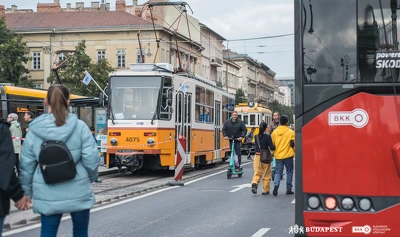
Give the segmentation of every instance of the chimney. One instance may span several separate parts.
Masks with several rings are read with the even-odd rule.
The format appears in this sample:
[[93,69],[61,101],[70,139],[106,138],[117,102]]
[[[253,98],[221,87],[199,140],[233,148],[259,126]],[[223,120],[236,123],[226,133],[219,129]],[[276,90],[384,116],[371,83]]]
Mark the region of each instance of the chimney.
[[76,8],[79,10],[84,10],[84,2],[76,2]]
[[91,8],[94,9],[98,10],[99,8],[99,2],[91,2]]
[[0,5],[0,17],[5,15],[5,6],[4,5]]
[[110,3],[106,3],[106,9],[104,10],[109,11],[110,11]]
[[17,6],[15,5],[11,5],[11,9],[13,13],[14,12],[17,11]]
[[54,0],[55,5],[56,4],[60,4],[60,0]]
[[116,11],[120,11],[125,12],[126,10],[126,5],[125,0],[117,0],[116,3]]
[[138,5],[138,1],[137,0],[133,0],[133,6],[137,6]]
[[71,3],[67,3],[67,9],[70,10],[71,8]]
[[61,12],[60,4],[54,3],[38,3],[37,6],[37,12]]

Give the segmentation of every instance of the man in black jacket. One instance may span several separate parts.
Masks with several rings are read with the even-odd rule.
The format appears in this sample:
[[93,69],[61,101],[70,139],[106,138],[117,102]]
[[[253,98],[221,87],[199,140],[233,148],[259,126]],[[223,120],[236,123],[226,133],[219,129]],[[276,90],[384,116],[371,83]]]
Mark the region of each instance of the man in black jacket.
[[[239,172],[240,171],[241,161],[241,142],[244,136],[246,135],[247,131],[246,127],[243,121],[239,119],[238,118],[238,112],[233,110],[232,114],[232,118],[227,120],[224,124],[222,129],[224,138],[225,140],[232,138],[234,139],[234,145],[235,153],[238,159],[238,163],[235,162],[236,167],[236,171]],[[229,143],[230,149],[232,146],[232,141],[230,141],[230,145]]]
[[14,167],[16,163],[16,157],[14,151],[10,129],[9,131],[10,124],[5,121],[4,119],[0,119],[0,186],[0,236],[2,236],[2,230],[4,222],[5,216],[9,214],[10,206],[10,198],[15,202],[15,206],[20,209],[26,210],[30,208],[30,201],[28,197],[24,195],[23,191],[14,171]]

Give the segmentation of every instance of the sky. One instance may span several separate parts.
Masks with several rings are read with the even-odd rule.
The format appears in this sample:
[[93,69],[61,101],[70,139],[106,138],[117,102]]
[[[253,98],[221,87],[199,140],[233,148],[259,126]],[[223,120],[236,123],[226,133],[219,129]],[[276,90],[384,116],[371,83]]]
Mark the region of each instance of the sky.
[[[188,11],[191,15],[226,39],[228,40],[245,39],[248,40],[234,41],[229,42],[229,48],[238,53],[247,54],[254,59],[267,65],[271,70],[275,72],[277,78],[284,77],[294,77],[294,4],[293,0],[186,0],[192,9],[194,14]],[[53,3],[53,0],[43,0],[39,1],[31,0],[0,0],[0,4],[8,8],[15,4],[20,9],[32,9],[36,11],[37,3]],[[99,0],[60,0],[61,7],[66,7],[66,3],[71,3],[72,7],[75,7],[75,2],[84,2],[86,7],[90,7],[90,2]],[[268,39],[250,40],[252,38],[286,35],[287,34],[292,34],[285,37],[272,38]],[[105,0],[110,3],[111,10],[115,10],[115,0]],[[132,5],[133,0],[125,0],[127,5]],[[138,5],[148,1],[138,0]]]

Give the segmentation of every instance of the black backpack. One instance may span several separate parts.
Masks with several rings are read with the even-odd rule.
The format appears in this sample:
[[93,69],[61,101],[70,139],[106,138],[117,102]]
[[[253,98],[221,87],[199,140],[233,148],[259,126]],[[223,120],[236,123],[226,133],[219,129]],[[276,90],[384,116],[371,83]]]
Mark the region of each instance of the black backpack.
[[41,150],[39,154],[39,166],[42,172],[44,180],[47,184],[55,184],[67,181],[73,179],[76,175],[76,165],[68,148],[63,142],[59,141],[49,140],[51,141],[44,141],[41,146]]

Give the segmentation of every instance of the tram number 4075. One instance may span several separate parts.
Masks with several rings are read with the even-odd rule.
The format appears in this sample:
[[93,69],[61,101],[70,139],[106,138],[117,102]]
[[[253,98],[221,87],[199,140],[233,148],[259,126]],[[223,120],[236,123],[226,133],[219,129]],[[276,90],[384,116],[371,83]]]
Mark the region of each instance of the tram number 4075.
[[140,142],[140,141],[139,137],[128,137],[124,140],[127,142]]

